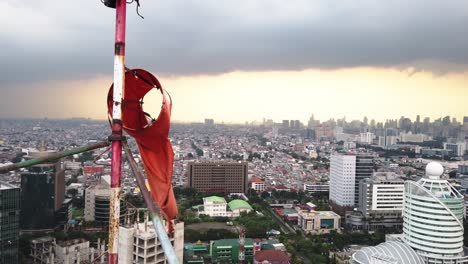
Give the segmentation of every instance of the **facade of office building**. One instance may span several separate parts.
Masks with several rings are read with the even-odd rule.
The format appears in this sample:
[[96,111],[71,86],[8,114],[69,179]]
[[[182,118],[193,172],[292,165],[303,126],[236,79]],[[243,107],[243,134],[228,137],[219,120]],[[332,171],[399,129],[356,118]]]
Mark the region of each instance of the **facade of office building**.
[[328,184],[310,184],[304,183],[303,187],[305,192],[306,192],[313,195],[317,195],[324,194],[324,195],[329,194],[330,190],[330,185]]
[[354,203],[355,191],[354,185],[355,179],[355,171],[356,157],[355,155],[333,154],[330,160],[330,193],[329,198],[331,201],[339,206],[354,206],[355,202]]
[[425,176],[417,182],[407,180],[404,185],[403,232],[401,239],[386,242],[374,247],[366,247],[353,254],[351,263],[367,264],[376,263],[390,263],[449,264],[468,263],[468,258],[464,253],[463,243],[464,237],[463,219],[464,209],[464,197],[446,180],[441,179],[444,169],[440,163],[432,162],[427,165]]
[[372,230],[387,227],[402,227],[402,214],[404,194],[404,180],[400,178],[392,172],[376,172],[371,178],[362,180],[359,185],[359,202],[358,211],[362,213],[363,219],[363,229]]
[[189,162],[187,168],[188,186],[194,188],[201,192],[208,193],[212,193],[216,192],[229,194],[230,193],[246,193],[248,189],[248,162]]
[[20,189],[17,187],[7,183],[0,182],[0,263],[11,263],[13,264],[18,263],[18,248],[19,226],[20,202]]
[[[59,210],[63,204],[65,193],[65,186],[64,169],[62,169],[60,161],[55,163],[47,163],[33,166],[28,169],[28,172],[21,173],[21,204],[20,223],[21,229],[29,230],[48,229],[54,228],[55,224],[55,212]],[[38,152],[38,154],[30,153],[31,158],[40,157],[44,152]]]
[[426,166],[426,176],[422,178],[417,182],[409,181],[405,182],[405,200],[403,214],[404,219],[403,230],[403,241],[412,248],[424,259],[426,263],[463,263],[468,262],[468,258],[464,256],[463,244],[464,234],[463,220],[464,212],[464,197],[446,180],[441,179],[444,169],[439,163],[431,162]]
[[364,179],[370,178],[373,174],[374,160],[373,156],[364,154],[332,154],[330,161],[330,199],[336,204],[340,206],[356,206],[359,202],[359,182]]
[[356,154],[355,175],[355,179],[354,183],[355,193],[354,203],[356,206],[359,202],[359,184],[361,180],[367,179],[372,177],[374,169],[374,157],[370,155],[362,154],[358,154],[357,156]]
[[458,156],[462,156],[465,154],[466,150],[466,143],[464,142],[459,142],[457,143],[444,143],[443,147],[444,147],[445,150],[449,150],[451,155]]
[[[102,223],[109,223],[110,194],[111,190],[110,183],[110,176],[106,175],[101,177],[98,184],[93,186],[88,187],[85,192],[85,206],[84,217],[85,221],[94,221]],[[120,214],[121,216],[126,214],[127,210],[126,205],[122,199],[120,202]],[[123,221],[123,218],[120,219]]]
[[[240,247],[239,243],[239,239],[223,239],[219,240],[210,242],[210,253],[212,260],[212,264],[223,263],[232,263],[234,264],[239,263],[239,251]],[[254,241],[250,238],[245,238],[244,245],[244,249],[245,263],[253,263],[254,247]]]

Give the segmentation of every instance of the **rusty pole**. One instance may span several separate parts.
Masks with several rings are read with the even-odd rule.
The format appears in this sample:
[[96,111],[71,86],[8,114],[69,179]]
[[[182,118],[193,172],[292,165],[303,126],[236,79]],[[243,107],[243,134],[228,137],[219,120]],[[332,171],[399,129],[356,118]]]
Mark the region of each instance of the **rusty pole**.
[[126,0],[116,0],[116,25],[115,36],[114,71],[113,103],[112,116],[112,136],[111,134],[112,146],[111,175],[111,193],[110,200],[109,223],[109,240],[108,251],[109,253],[108,264],[118,264],[118,248],[119,230],[120,208],[121,165],[122,151],[122,111],[121,107],[125,89],[125,39],[126,17]]

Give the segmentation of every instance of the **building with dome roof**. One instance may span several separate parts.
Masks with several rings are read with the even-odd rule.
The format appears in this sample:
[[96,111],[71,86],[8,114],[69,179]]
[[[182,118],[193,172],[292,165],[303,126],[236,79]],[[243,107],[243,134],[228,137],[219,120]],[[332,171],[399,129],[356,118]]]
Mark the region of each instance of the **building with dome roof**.
[[[431,162],[426,167],[426,175],[417,182],[411,181],[405,181],[403,216],[403,230],[402,241],[385,242],[375,247],[367,247],[353,254],[352,263],[366,264],[371,263],[385,263],[400,264],[413,263],[444,264],[468,263],[468,257],[464,254],[463,239],[464,229],[463,225],[464,203],[464,197],[446,180],[440,178],[444,171],[441,163]],[[415,252],[419,258],[414,258]],[[408,256],[412,256],[412,261]]]
[[352,255],[351,259],[352,263],[367,264],[375,263],[390,264],[423,264],[425,263],[421,257],[410,247],[404,243],[400,241],[389,241],[380,244],[374,247],[366,247],[358,251]]
[[424,258],[426,263],[459,263],[462,261],[468,261],[463,252],[463,237],[464,229],[463,225],[464,205],[464,196],[459,192],[446,180],[441,179],[444,169],[440,163],[432,162],[426,166],[426,175],[417,182],[409,181],[405,181],[405,198],[403,214],[404,219],[403,230],[403,241],[415,250],[418,254]]
[[238,217],[243,212],[248,213],[252,211],[253,209],[246,201],[238,199],[235,199],[228,203],[228,206],[232,213],[231,217]]

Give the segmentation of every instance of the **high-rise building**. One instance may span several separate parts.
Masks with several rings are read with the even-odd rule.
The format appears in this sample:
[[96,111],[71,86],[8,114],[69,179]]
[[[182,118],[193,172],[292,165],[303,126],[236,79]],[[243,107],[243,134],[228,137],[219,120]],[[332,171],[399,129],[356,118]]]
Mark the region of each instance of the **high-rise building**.
[[466,131],[468,131],[468,116],[464,116],[463,121],[463,129]]
[[218,192],[227,194],[232,193],[246,193],[248,189],[248,162],[226,162],[189,162],[187,168],[188,186],[194,188],[201,192],[208,193]]
[[20,189],[17,187],[7,183],[0,182],[0,263],[9,263],[13,264],[18,263],[18,248],[19,226],[20,202]]
[[403,207],[404,185],[404,181],[392,172],[376,172],[371,178],[365,179],[360,182],[359,193],[359,210],[368,216],[373,213],[386,212],[384,213],[393,212],[397,212],[401,213]]
[[206,126],[214,126],[214,119],[205,119],[204,123],[205,123]]
[[441,179],[444,169],[440,163],[432,162],[426,166],[426,175],[417,182],[409,181],[405,181],[405,199],[403,213],[404,220],[403,229],[403,241],[412,248],[424,259],[426,263],[464,263],[468,262],[468,258],[464,256],[463,244],[464,234],[463,220],[464,210],[464,197],[447,180]]
[[463,243],[464,235],[463,219],[464,209],[464,197],[448,181],[441,178],[444,169],[440,163],[432,162],[427,165],[425,176],[417,182],[411,181],[406,181],[404,187],[403,228],[402,238],[386,242],[374,247],[366,247],[353,254],[351,263],[365,264],[378,263],[391,263],[440,264],[445,263],[449,264],[468,263],[468,258],[464,253]]
[[352,154],[347,155],[343,154],[332,154],[330,161],[330,194],[329,199],[334,203],[339,206],[354,206],[355,204],[354,200],[355,194],[354,181],[355,183],[356,156]]
[[[20,225],[21,229],[31,230],[46,229],[51,229],[55,227],[55,212],[61,208],[64,200],[65,192],[65,187],[64,170],[59,162],[53,163],[44,163],[30,167],[27,172],[21,173],[21,202]],[[51,152],[40,151],[42,152],[30,152],[27,158],[38,158]]]
[[404,180],[400,178],[393,172],[376,172],[372,177],[361,181],[359,185],[359,203],[358,210],[362,215],[364,220],[362,224],[364,229],[373,230],[383,227],[402,227],[402,214],[404,191]]
[[336,153],[331,156],[330,163],[330,200],[339,206],[354,206],[358,204],[359,200],[359,182],[364,179],[372,177],[374,163],[373,156],[365,154],[358,154],[348,153],[344,154]]
[[[119,227],[119,263],[159,264],[168,263],[160,242],[154,228],[153,224],[146,219],[144,223],[137,223],[124,225]],[[184,222],[179,222],[174,225],[174,232],[169,234],[169,238],[174,248],[177,257],[180,263],[182,263],[184,243]]]
[[372,177],[374,169],[374,156],[367,154],[357,154],[356,156],[355,171],[355,179],[353,185],[355,190],[354,194],[355,194],[354,204],[358,206],[359,200],[359,182],[362,180],[367,179]]

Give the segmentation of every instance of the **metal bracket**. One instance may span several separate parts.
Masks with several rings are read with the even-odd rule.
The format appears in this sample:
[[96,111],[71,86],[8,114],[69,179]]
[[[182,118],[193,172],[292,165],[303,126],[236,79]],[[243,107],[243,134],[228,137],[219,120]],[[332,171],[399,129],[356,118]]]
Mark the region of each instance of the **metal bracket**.
[[103,0],[104,5],[110,8],[116,8],[116,0]]
[[126,141],[126,137],[122,135],[115,134],[111,134],[108,138],[108,141],[112,142],[113,141],[120,141],[124,142]]

